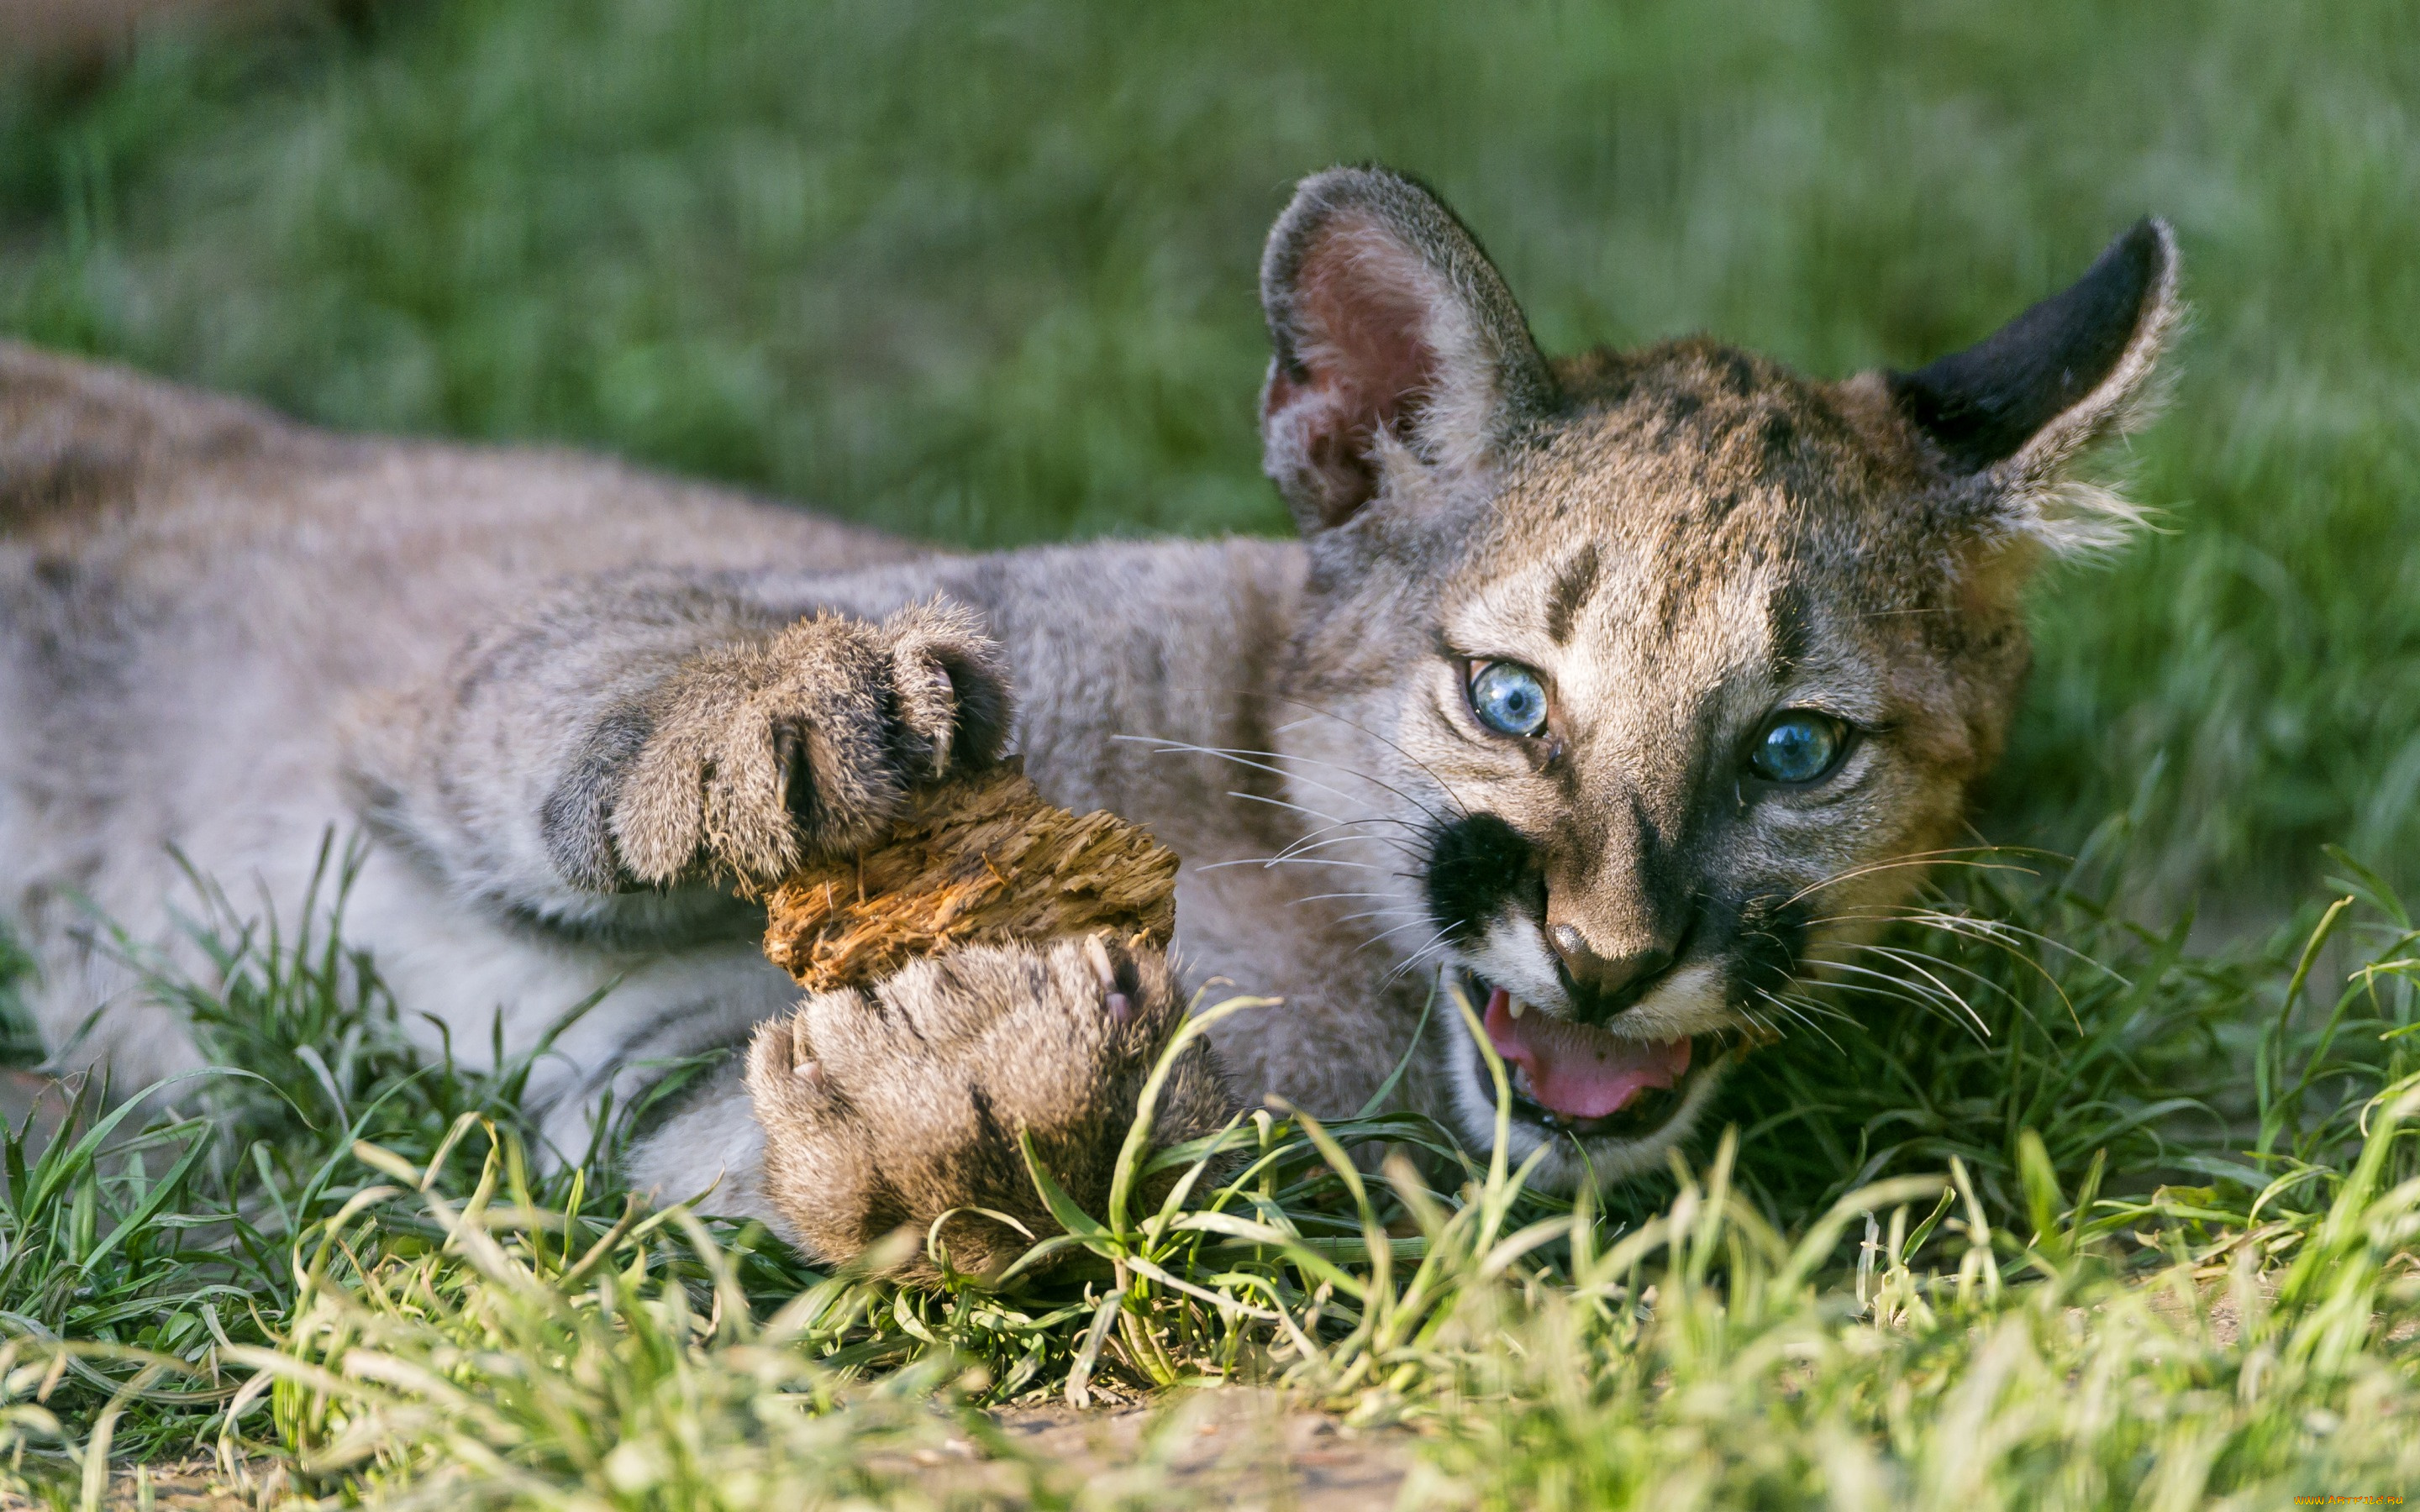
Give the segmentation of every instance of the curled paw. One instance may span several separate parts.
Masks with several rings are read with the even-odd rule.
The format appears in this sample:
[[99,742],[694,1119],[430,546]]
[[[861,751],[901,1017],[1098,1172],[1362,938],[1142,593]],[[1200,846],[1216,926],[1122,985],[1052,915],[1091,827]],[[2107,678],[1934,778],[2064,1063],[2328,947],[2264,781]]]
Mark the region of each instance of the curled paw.
[[878,625],[833,614],[803,619],[767,640],[715,648],[690,658],[654,696],[647,735],[620,777],[609,825],[622,869],[641,883],[665,884],[706,871],[760,884],[777,880],[812,856],[845,852],[875,840],[918,785],[996,758],[1009,731],[1010,701],[1001,651],[970,611],[938,601],[903,609]]
[[[766,1194],[797,1242],[829,1261],[850,1257],[901,1227],[922,1239],[937,1218],[959,1209],[939,1231],[953,1267],[967,1273],[997,1272],[1031,1243],[1012,1227],[968,1209],[1005,1213],[1039,1237],[1059,1231],[1025,1165],[1018,1134],[1028,1134],[1043,1165],[1080,1207],[1100,1213],[1145,1081],[1185,1011],[1163,951],[1132,949],[1097,935],[1038,946],[964,946],[920,960],[871,989],[814,995],[789,1018],[766,1024],[751,1044],[746,1081],[764,1134]],[[1197,1040],[1182,1053],[1161,1092],[1152,1135],[1162,1146],[1216,1131],[1234,1106],[1207,1044]],[[928,1277],[933,1272],[920,1242],[907,1269]]]

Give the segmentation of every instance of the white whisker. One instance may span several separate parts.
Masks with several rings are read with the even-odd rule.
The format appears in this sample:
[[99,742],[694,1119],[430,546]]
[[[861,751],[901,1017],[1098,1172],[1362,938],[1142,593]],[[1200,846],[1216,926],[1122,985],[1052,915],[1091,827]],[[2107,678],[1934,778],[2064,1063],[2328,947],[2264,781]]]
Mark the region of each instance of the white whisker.
[[[1176,753],[1200,754],[1230,762],[1233,764],[1277,776],[1289,782],[1298,783],[1341,798],[1351,798],[1355,795],[1332,785],[1316,781],[1262,761],[1250,760],[1234,751],[1147,736],[1113,735],[1112,740],[1154,743],[1158,754]],[[1386,783],[1364,777],[1377,786],[1386,787]],[[1284,759],[1281,753],[1258,753]],[[1233,793],[1231,796],[1258,796]]]
[[1340,715],[1293,699],[1280,696],[1278,701],[1304,709],[1309,715],[1333,719],[1386,746],[1417,767],[1437,784],[1439,790],[1466,818],[1470,817],[1470,810],[1461,801],[1441,775],[1406,750],[1398,743]]
[[1199,872],[1239,866],[1252,866],[1265,869],[1285,865],[1341,867],[1386,872],[1386,868],[1371,863],[1318,857],[1250,857],[1207,864],[1195,868]]
[[1440,953],[1450,946],[1451,931],[1440,928],[1432,938],[1411,953],[1382,980],[1382,985],[1389,984],[1404,978],[1422,964],[1423,960],[1435,953]]
[[[1272,761],[1291,762],[1340,772],[1388,793],[1421,810],[1435,823],[1442,824],[1445,818],[1424,802],[1375,775],[1334,762],[1290,753],[1234,748],[1217,748],[1156,737],[1120,734],[1109,737],[1114,740],[1154,744],[1163,752],[1191,753],[1211,756],[1346,797],[1342,790],[1310,779],[1289,770],[1265,764]],[[1406,754],[1435,780],[1437,775]]]
[[1407,906],[1399,904],[1358,912],[1339,917],[1336,921],[1340,923],[1357,921],[1361,919],[1385,917],[1388,915],[1416,912]]
[[1415,918],[1367,938],[1356,949],[1357,953],[1381,942],[1392,935],[1413,929],[1428,925],[1430,921],[1420,918]]
[[1832,874],[1807,886],[1784,901],[1782,906],[1787,907],[1820,890],[1863,876],[1898,869],[1962,864],[1978,870],[2017,872],[2028,875],[2037,875],[2031,869],[2003,862],[1987,862],[1963,859],[1976,854],[1978,847],[1960,847],[1910,854],[1869,863]]
[[1925,972],[1927,964],[1964,975],[1983,987],[1998,994],[2022,1009],[2022,1003],[2008,989],[1964,965],[1925,953],[1901,949],[1879,944],[1865,944],[1862,949],[1906,964],[1912,969]]
[[1913,981],[1838,960],[1817,957],[1808,957],[1830,971],[1842,972],[1873,979],[1881,987],[1837,982],[1838,986],[1892,996],[1943,1014],[1953,1022],[1960,1022],[1959,1015],[1950,1011],[1948,1004],[1962,1011],[1966,1022],[1961,1026],[1970,1026],[1981,1041],[1989,1042],[1990,1029],[1963,998],[1935,981],[1931,989]]
[[1333,845],[1361,841],[1388,845],[1415,859],[1420,858],[1419,854],[1390,839],[1356,833],[1315,841],[1312,837],[1342,826],[1341,823],[1326,826],[1290,843],[1271,859],[1283,859]]

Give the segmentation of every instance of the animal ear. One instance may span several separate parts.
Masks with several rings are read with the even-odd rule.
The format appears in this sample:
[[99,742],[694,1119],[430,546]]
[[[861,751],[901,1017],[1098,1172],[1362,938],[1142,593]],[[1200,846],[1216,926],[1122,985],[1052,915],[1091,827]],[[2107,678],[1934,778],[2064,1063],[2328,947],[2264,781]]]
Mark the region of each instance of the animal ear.
[[2174,234],[2164,222],[2147,218],[2115,239],[2074,285],[2033,306],[1982,342],[1914,371],[1885,376],[1893,401],[1946,471],[1975,480],[2019,515],[2014,523],[2055,548],[2072,549],[2112,544],[2138,513],[2111,493],[2068,483],[2066,467],[2096,442],[2133,428],[2147,416],[2155,363],[2180,321]]
[[1334,527],[1354,516],[1377,491],[1382,449],[1398,441],[1420,463],[1451,471],[1481,468],[1528,417],[1551,404],[1552,381],[1511,292],[1466,227],[1422,185],[1381,168],[1335,168],[1305,179],[1269,235],[1260,282],[1274,352],[1262,399],[1264,465],[1306,532]]

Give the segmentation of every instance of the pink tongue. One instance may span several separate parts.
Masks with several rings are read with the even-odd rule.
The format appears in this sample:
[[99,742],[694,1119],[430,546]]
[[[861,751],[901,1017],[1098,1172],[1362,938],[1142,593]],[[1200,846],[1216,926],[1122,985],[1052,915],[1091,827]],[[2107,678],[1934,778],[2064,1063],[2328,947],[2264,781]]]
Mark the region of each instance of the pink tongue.
[[1517,1020],[1511,1015],[1509,992],[1498,987],[1490,994],[1483,1021],[1489,1039],[1500,1056],[1528,1071],[1533,1100],[1558,1114],[1579,1119],[1600,1118],[1621,1110],[1643,1088],[1670,1088],[1690,1066],[1691,1042],[1686,1037],[1659,1043],[1630,1041],[1531,1010]]

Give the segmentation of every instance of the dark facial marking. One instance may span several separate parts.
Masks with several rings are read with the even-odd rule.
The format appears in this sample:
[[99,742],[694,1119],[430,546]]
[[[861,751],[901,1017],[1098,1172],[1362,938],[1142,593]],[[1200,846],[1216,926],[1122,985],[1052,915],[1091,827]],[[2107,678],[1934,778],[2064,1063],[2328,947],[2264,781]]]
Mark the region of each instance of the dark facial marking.
[[1760,430],[1760,442],[1768,465],[1776,469],[1791,461],[1797,441],[1797,427],[1789,415],[1776,410],[1766,418]]
[[1568,643],[1576,615],[1594,590],[1600,574],[1600,560],[1594,543],[1584,545],[1563,567],[1549,595],[1546,625],[1551,640],[1558,645]]
[[1696,393],[1681,392],[1666,397],[1655,429],[1654,443],[1659,450],[1668,449],[1675,444],[1694,441],[1696,437],[1682,435],[1687,423],[1704,408],[1704,398]]
[[1811,644],[1811,627],[1805,599],[1795,588],[1785,588],[1767,602],[1769,639],[1773,648],[1773,671],[1777,680],[1789,677],[1804,665]]
[[1473,942],[1484,933],[1487,921],[1515,904],[1537,919],[1544,917],[1544,880],[1531,844],[1502,818],[1483,811],[1447,824],[1438,830],[1432,844],[1425,882],[1431,921],[1456,942]]
[[1732,926],[1732,988],[1751,1011],[1763,1017],[1772,1006],[1757,996],[1758,990],[1777,995],[1785,992],[1795,977],[1809,932],[1810,906],[1805,902],[1791,903],[1776,895],[1764,895],[1747,899],[1739,905]]

